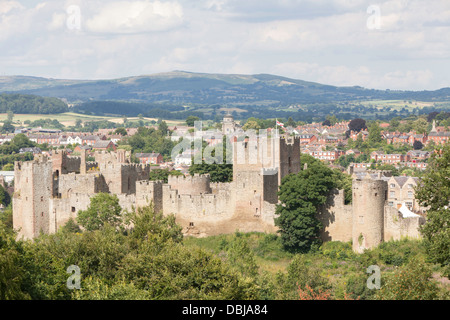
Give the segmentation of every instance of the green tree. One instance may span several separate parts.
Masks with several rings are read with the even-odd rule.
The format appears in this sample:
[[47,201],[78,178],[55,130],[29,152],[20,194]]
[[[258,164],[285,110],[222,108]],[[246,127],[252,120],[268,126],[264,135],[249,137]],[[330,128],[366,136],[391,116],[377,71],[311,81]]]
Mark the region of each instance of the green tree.
[[75,124],[75,128],[79,129],[80,128],[82,127],[82,120],[80,119],[76,119]]
[[422,134],[427,133],[428,123],[426,119],[422,118],[419,118],[413,122],[412,125],[412,129],[416,131],[418,134]]
[[5,164],[2,168],[2,171],[14,171],[14,164],[10,163]]
[[8,120],[5,120],[1,130],[1,133],[14,133],[15,129],[14,125],[12,125],[12,122]]
[[352,201],[352,178],[349,174],[342,172],[338,169],[333,169],[333,176],[336,183],[336,188],[340,190],[344,190],[344,194],[345,198],[344,200],[345,204],[350,204]]
[[110,224],[111,226],[118,227],[122,221],[121,216],[122,207],[119,204],[119,198],[115,195],[104,193],[100,193],[95,196],[91,198],[89,207],[85,210],[80,210],[78,213],[77,222],[88,231],[98,230],[102,228],[105,224]]
[[198,164],[194,164],[189,167],[189,175],[200,174],[209,174],[211,182],[231,182],[233,178],[233,164],[219,164],[211,163],[213,164],[208,164],[203,161],[202,163]]
[[60,229],[64,232],[76,233],[80,233],[82,231],[80,227],[75,221],[73,218],[68,219],[70,220]]
[[[230,155],[227,155],[226,141],[226,137],[224,137],[223,142],[215,146],[209,146],[205,143],[202,147],[202,153],[198,153],[194,159],[194,164],[190,165],[189,172],[190,175],[199,174],[209,174],[210,176],[211,182],[231,182],[233,178],[233,166],[230,162]],[[216,155],[216,150],[222,150],[222,152]]]
[[125,222],[129,227],[129,240],[133,242],[135,247],[143,241],[157,241],[161,243],[171,241],[178,243],[181,243],[183,239],[182,229],[175,221],[175,217],[172,215],[165,216],[160,212],[155,212],[153,204],[143,207],[138,207],[136,210],[126,213],[125,218]]
[[298,288],[305,289],[309,287],[315,292],[320,290],[329,289],[330,285],[327,280],[320,274],[321,270],[315,266],[311,266],[306,255],[302,254],[296,254],[287,267],[287,274],[278,274],[277,280],[278,296],[282,299],[298,299]]
[[421,232],[424,237],[424,241],[429,256],[433,262],[441,264],[447,268],[446,274],[450,276],[450,210],[449,206],[450,200],[450,143],[447,143],[440,152],[432,155],[427,169],[415,191],[416,199],[425,207],[430,207],[427,211],[427,221],[421,228]]
[[13,139],[11,141],[18,149],[23,148],[30,147],[34,147],[35,145],[35,143],[30,140],[29,139],[25,134],[21,133],[16,135],[15,135]]
[[195,122],[200,120],[200,118],[196,116],[188,116],[186,119],[186,124],[191,127],[193,127]]
[[423,149],[424,146],[422,142],[418,140],[415,140],[413,144],[413,149],[415,150],[419,150]]
[[12,122],[14,118],[14,114],[13,111],[9,110],[7,112],[7,121]]
[[167,135],[169,131],[167,123],[164,121],[163,121],[159,124],[158,129],[161,133],[163,136]]
[[331,189],[337,186],[334,179],[332,170],[323,164],[317,161],[312,161],[307,165],[307,169],[301,171],[297,174],[291,174],[283,178],[280,188],[279,195],[280,204],[276,205],[276,214],[279,215],[275,220],[275,225],[279,227],[281,238],[283,245],[287,250],[295,252],[307,252],[318,247],[321,243],[319,233],[322,226],[320,222],[315,216],[319,206],[325,203]]
[[369,133],[368,140],[370,146],[375,147],[379,145],[383,140],[381,134],[381,128],[378,124],[377,122],[373,122],[370,126],[368,130]]
[[123,135],[121,136],[125,136],[127,135],[127,131],[124,127],[120,127],[118,128],[113,132],[116,134]]
[[286,123],[286,126],[295,127],[296,127],[296,122],[291,118],[293,117],[289,117]]
[[11,200],[11,198],[9,194],[1,184],[0,186],[0,204],[1,204],[5,207],[6,207],[10,204]]
[[330,126],[334,126],[335,124],[339,122],[339,121],[335,115],[330,115],[326,117],[326,122],[327,120]]
[[23,269],[22,262],[23,251],[20,242],[15,241],[16,234],[0,220],[0,300],[15,300],[30,299],[29,295],[25,292],[23,292],[22,287],[25,276],[25,270]]
[[432,269],[423,261],[418,261],[415,257],[406,265],[401,267],[388,276],[382,285],[381,289],[376,292],[375,299],[380,300],[434,300],[438,298],[439,294],[439,288],[436,281],[432,279]]
[[254,252],[251,250],[249,245],[245,238],[241,236],[236,236],[228,246],[227,251],[227,259],[231,266],[232,266],[242,275],[255,278],[258,274],[258,265],[257,265]]
[[[0,224],[3,224],[5,227],[11,229],[9,230],[13,230],[13,219],[12,206],[11,201],[8,206],[2,211],[4,212],[0,212]],[[10,195],[6,196],[9,197],[9,196]]]
[[166,182],[167,184],[169,175],[179,176],[183,175],[183,173],[177,170],[161,169],[153,169],[155,170],[151,170],[149,176],[149,180],[153,181],[157,181],[159,180],[164,182],[165,184]]
[[366,122],[366,121],[360,118],[356,118],[356,119],[351,120],[348,125],[349,129],[355,132],[359,132],[362,130],[363,130],[367,129]]
[[402,118],[396,117],[392,119],[391,120],[389,123],[389,131],[391,131],[392,132],[397,130],[400,125],[400,121],[398,121]]
[[248,120],[243,127],[243,130],[251,130],[249,129],[257,130],[261,129],[261,126],[259,124],[256,120]]

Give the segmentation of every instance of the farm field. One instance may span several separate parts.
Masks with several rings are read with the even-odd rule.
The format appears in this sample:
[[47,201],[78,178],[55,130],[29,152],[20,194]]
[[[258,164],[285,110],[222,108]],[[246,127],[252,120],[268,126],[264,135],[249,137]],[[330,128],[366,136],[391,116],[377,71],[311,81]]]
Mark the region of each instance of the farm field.
[[[57,120],[65,126],[74,126],[77,119],[79,119],[84,122],[89,121],[100,121],[105,120],[113,122],[119,124],[123,123],[123,118],[115,116],[116,117],[100,116],[94,116],[68,112],[67,113],[57,114],[14,114],[14,119],[12,120],[16,123],[18,122],[23,123],[28,120],[33,121],[41,119],[46,119]],[[184,121],[169,120],[165,120],[169,126],[179,125],[183,125]],[[7,119],[7,113],[0,113],[0,122]],[[153,118],[142,118],[146,121],[156,121],[159,119]],[[137,117],[128,117],[127,119],[131,121],[140,119]]]

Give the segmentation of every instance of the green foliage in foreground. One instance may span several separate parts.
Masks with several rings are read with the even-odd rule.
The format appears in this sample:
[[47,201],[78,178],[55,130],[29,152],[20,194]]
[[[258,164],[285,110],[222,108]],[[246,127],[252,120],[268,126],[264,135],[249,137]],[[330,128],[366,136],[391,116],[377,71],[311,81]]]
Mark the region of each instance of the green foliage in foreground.
[[429,207],[427,214],[427,223],[421,227],[421,232],[424,238],[428,256],[431,261],[440,264],[446,268],[446,275],[450,277],[450,181],[450,142],[447,142],[439,153],[433,154],[430,160],[429,165],[420,183],[416,189],[416,197],[421,205]]
[[[0,212],[0,299],[67,300],[134,300],[151,299],[260,300],[299,299],[299,290],[310,290],[318,296],[322,293],[329,299],[449,299],[449,291],[431,277],[441,273],[442,269],[426,260],[426,248],[421,240],[404,240],[387,242],[372,250],[359,254],[354,254],[350,243],[330,242],[322,244],[314,253],[296,254],[285,251],[281,237],[274,234],[252,233],[239,233],[203,238],[183,237],[180,226],[176,224],[174,216],[165,216],[154,212],[152,205],[135,211],[122,213],[123,229],[106,222],[93,230],[80,230],[73,219],[56,234],[40,236],[33,241],[16,240],[16,236]],[[368,277],[366,270],[369,265],[377,265],[381,268],[382,286],[380,290],[369,290],[366,284]],[[81,273],[80,289],[69,289],[67,268],[72,265],[79,266]]]

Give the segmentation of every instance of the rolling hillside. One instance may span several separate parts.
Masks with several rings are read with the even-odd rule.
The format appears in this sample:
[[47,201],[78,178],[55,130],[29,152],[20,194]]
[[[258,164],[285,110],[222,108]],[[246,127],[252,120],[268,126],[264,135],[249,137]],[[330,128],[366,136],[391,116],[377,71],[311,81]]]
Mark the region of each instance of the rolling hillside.
[[339,87],[265,74],[254,75],[210,74],[176,71],[172,72],[107,80],[64,80],[22,76],[0,77],[0,92],[14,92],[61,98],[65,98],[70,103],[78,103],[90,101],[124,101],[146,103],[162,103],[176,105],[190,104],[240,106],[285,106],[298,103],[325,103],[361,100],[384,99],[390,100],[411,99],[426,101],[443,101],[450,100],[450,88],[445,88],[435,91],[398,91],[365,89],[361,87]]

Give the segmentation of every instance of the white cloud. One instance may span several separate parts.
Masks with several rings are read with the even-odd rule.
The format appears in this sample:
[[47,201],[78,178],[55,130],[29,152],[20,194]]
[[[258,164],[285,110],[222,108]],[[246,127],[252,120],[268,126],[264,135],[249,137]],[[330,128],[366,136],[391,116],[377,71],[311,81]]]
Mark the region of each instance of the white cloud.
[[368,88],[381,89],[406,90],[417,89],[429,87],[433,78],[433,74],[429,69],[421,70],[398,70],[386,72],[377,70],[376,67],[361,66],[351,67],[343,65],[337,65],[335,66],[312,63],[298,62],[300,63],[288,63],[280,64],[274,67],[273,72],[288,75],[291,77],[310,81],[339,86],[360,86]]
[[183,20],[183,10],[181,5],[176,2],[144,1],[121,1],[117,2],[108,3],[101,7],[100,12],[86,21],[86,27],[89,31],[99,33],[121,34],[136,33],[167,30],[179,26]]
[[52,19],[51,21],[48,25],[48,29],[51,30],[56,30],[62,28],[65,24],[67,20],[67,15],[63,13],[55,13],[52,15]]
[[[109,78],[175,70],[227,73],[268,73],[337,85],[359,85],[370,88],[431,89],[450,85],[448,81],[450,52],[450,1],[438,0],[293,0],[200,0],[196,1],[186,0],[80,0],[0,1],[0,41],[2,49],[0,56],[0,69],[3,74],[63,75],[67,78]],[[373,4],[379,6],[381,15],[381,30],[367,29],[367,8]],[[69,17],[67,9],[70,5],[79,6],[81,14],[81,31],[70,30],[67,24]]]
[[3,15],[8,13],[13,10],[18,9],[24,9],[25,7],[18,2],[16,1],[1,1],[0,4],[0,15]]

